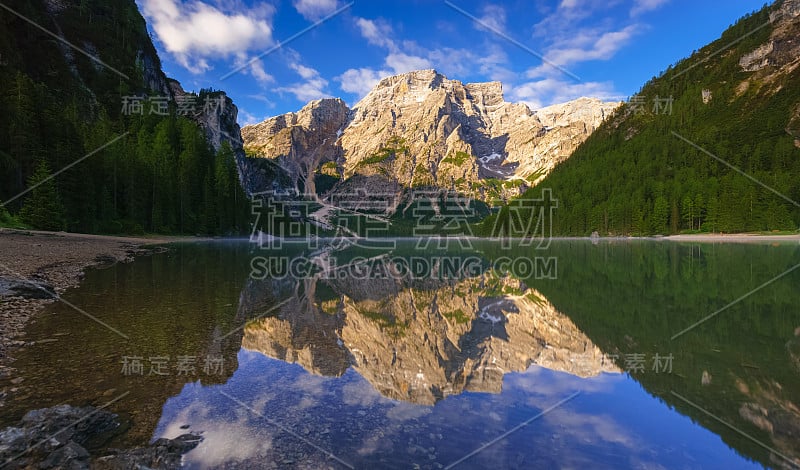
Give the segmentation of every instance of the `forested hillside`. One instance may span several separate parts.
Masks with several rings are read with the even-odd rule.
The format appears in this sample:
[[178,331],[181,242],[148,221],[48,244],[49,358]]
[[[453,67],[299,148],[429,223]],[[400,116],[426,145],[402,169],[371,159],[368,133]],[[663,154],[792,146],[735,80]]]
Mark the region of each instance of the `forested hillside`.
[[[131,233],[141,232],[230,234],[247,230],[246,198],[240,186],[232,150],[225,143],[215,152],[195,117],[207,103],[213,103],[218,94],[208,91],[193,96],[195,104],[192,109],[178,107],[134,0],[77,0],[54,2],[29,0],[13,2],[0,10],[0,80],[4,85],[0,97],[0,201],[7,202],[0,212],[0,224],[20,222],[35,228],[86,232]],[[29,188],[34,188],[19,198],[15,196]],[[44,184],[39,183],[63,170]],[[132,101],[142,107],[130,108]]]
[[525,195],[534,199],[543,188],[551,188],[559,203],[553,227],[556,234],[585,236],[595,231],[602,235],[664,234],[685,231],[731,232],[778,230],[796,230],[800,222],[800,206],[790,201],[800,201],[800,128],[797,124],[800,110],[800,71],[797,67],[800,30],[800,8],[795,1],[785,1],[742,18],[715,41],[650,81],[607,122],[539,185]]

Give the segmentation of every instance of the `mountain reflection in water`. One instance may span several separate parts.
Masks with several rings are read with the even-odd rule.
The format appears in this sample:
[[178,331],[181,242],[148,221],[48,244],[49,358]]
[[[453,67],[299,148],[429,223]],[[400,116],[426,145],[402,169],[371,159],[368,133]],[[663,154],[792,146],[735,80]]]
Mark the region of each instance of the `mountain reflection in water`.
[[[194,432],[204,435],[203,443],[184,456],[188,468],[347,468],[330,453],[356,468],[442,468],[480,449],[457,468],[662,468],[789,468],[800,456],[800,356],[799,271],[791,272],[674,340],[670,337],[800,262],[800,246],[788,244],[704,245],[659,242],[555,241],[545,250],[522,247],[505,248],[491,241],[473,241],[473,250],[436,248],[420,253],[412,243],[400,242],[390,258],[479,259],[459,275],[384,275],[394,269],[384,261],[369,262],[366,271],[330,274],[333,267],[351,264],[356,256],[382,259],[353,249],[335,252],[291,244],[272,254],[240,242],[176,245],[168,252],[89,273],[80,287],[66,293],[64,298],[128,335],[126,341],[60,303],[51,304],[30,326],[14,366],[25,381],[13,384],[0,377],[1,385],[15,390],[0,410],[2,425],[15,424],[26,411],[62,403],[99,405],[124,392],[128,394],[112,406],[130,426],[110,446],[144,445],[148,440]],[[306,277],[253,278],[251,262],[256,256],[306,258],[318,269]],[[512,276],[494,263],[501,256],[522,258],[544,256],[558,259],[557,278]],[[123,356],[170,357],[169,375],[121,374]],[[197,357],[193,374],[177,374],[173,368],[181,355]],[[203,372],[202,360],[210,354],[225,361],[218,375]],[[653,369],[654,357],[674,356],[668,371]],[[645,358],[639,365],[628,360],[628,355]]]
[[[285,361],[299,364],[312,373],[328,376],[341,376],[350,366],[387,398],[431,405],[446,397],[466,391],[500,393],[504,373],[525,371],[533,364],[583,377],[592,377],[604,372],[621,372],[567,317],[560,313],[538,292],[518,280],[488,270],[476,278],[452,280],[416,279],[374,279],[367,275],[363,278],[308,279],[297,287],[277,312],[248,323],[244,330],[242,347]],[[246,290],[274,292],[269,281],[249,281]]]

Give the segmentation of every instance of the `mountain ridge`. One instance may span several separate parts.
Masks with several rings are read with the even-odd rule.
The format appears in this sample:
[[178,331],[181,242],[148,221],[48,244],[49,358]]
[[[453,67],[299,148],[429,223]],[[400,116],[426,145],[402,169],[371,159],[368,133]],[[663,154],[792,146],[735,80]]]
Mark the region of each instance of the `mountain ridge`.
[[[356,176],[369,177],[383,176],[398,188],[433,187],[454,189],[460,193],[487,200],[484,180],[496,180],[500,189],[497,196],[508,197],[521,194],[518,188],[531,185],[564,158],[618,107],[619,103],[582,98],[572,103],[581,103],[584,108],[577,119],[569,119],[577,107],[564,104],[532,112],[525,104],[505,102],[501,82],[465,83],[449,79],[432,68],[386,77],[351,108],[338,98],[311,101],[299,111],[271,117],[261,123],[243,127],[242,132],[245,146],[251,154],[276,160],[289,171],[295,187],[302,191],[302,181],[309,182],[314,171],[345,181]],[[560,118],[553,118],[560,111]]]

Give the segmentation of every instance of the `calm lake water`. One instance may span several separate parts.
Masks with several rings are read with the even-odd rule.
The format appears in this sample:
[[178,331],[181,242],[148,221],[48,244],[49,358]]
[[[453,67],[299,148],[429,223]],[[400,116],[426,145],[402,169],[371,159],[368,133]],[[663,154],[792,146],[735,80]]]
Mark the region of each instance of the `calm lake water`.
[[0,426],[12,425],[28,410],[64,403],[104,405],[123,416],[129,428],[107,446],[143,445],[154,439],[194,432],[204,436],[203,442],[184,457],[187,468],[784,468],[800,461],[800,273],[799,244],[688,244],[635,241],[554,241],[547,247],[505,245],[478,240],[447,248],[399,240],[391,245],[341,248],[291,244],[269,251],[243,241],[173,245],[168,252],[89,272],[84,282],[64,297],[106,326],[60,303],[49,306],[29,328],[27,340],[37,343],[21,351],[15,364],[24,380],[0,412]]

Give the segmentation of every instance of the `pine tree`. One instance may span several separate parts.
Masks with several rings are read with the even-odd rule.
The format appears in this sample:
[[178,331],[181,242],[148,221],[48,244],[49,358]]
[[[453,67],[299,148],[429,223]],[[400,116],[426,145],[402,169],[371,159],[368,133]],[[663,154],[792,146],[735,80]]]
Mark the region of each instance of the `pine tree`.
[[655,200],[651,219],[653,231],[657,233],[663,233],[667,225],[669,214],[669,206],[667,200],[662,196],[658,196]]
[[26,75],[17,72],[14,80],[6,91],[10,114],[13,118],[7,121],[9,141],[9,153],[15,160],[14,168],[15,172],[12,183],[12,193],[20,192],[23,188],[26,176],[31,174],[34,167],[34,163],[41,154],[39,142],[40,142],[36,108],[34,84]]
[[695,208],[694,202],[689,195],[685,195],[681,205],[683,220],[690,230],[694,230]]
[[33,174],[28,180],[28,187],[32,189],[19,213],[21,220],[35,228],[54,231],[62,230],[64,223],[64,209],[62,205],[48,164],[41,160]]
[[235,222],[235,192],[236,190],[234,153],[228,142],[223,142],[215,157],[214,180],[215,184],[218,232],[223,233],[231,228]]

